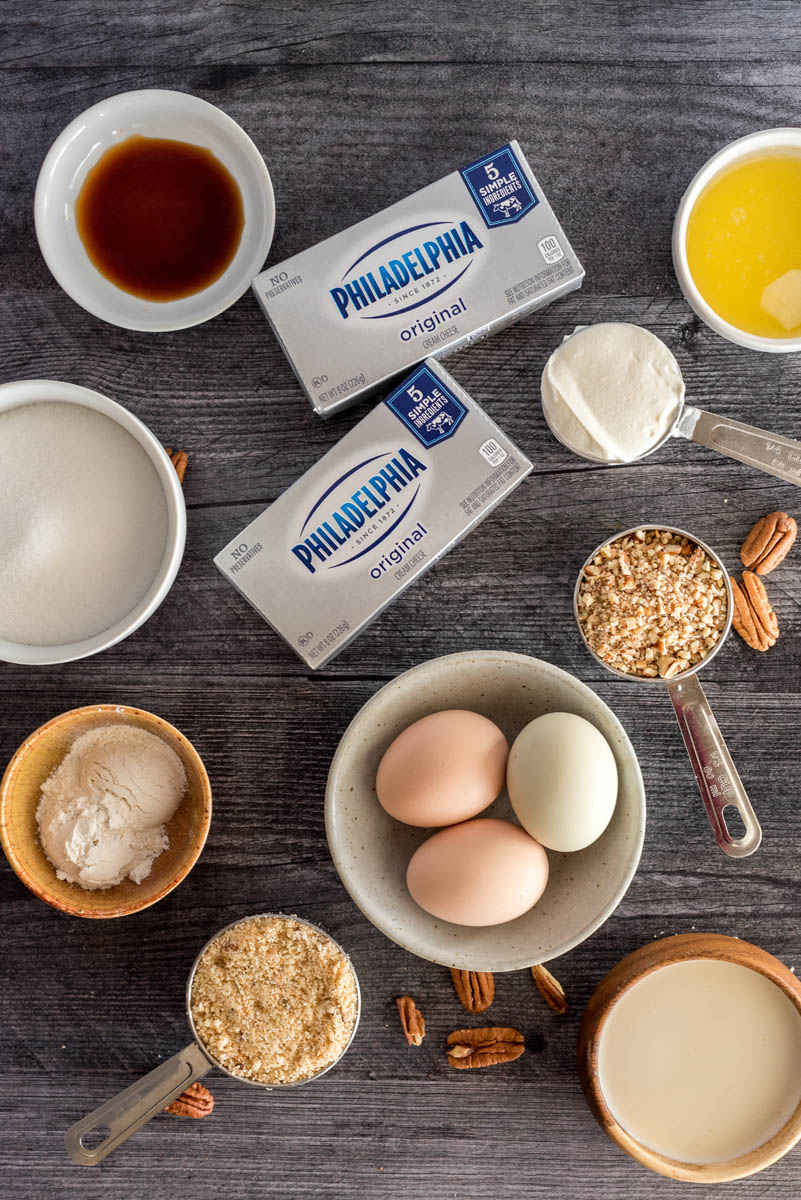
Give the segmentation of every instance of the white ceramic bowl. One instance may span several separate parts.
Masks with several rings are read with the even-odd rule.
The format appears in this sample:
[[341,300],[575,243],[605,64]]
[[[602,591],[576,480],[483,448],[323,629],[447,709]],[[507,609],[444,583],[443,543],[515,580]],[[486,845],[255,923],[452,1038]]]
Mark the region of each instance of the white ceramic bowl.
[[709,182],[721,171],[741,159],[757,153],[775,150],[793,150],[801,153],[801,127],[784,127],[758,131],[731,142],[711,157],[693,178],[680,202],[673,226],[672,249],[674,268],[682,292],[693,310],[708,327],[730,341],[747,348],[772,353],[789,353],[801,350],[801,337],[789,338],[770,338],[754,335],[739,329],[719,316],[706,301],[697,288],[690,272],[686,249],[686,235],[689,216],[700,194]]
[[[169,331],[197,325],[221,313],[242,296],[265,261],[272,239],[276,215],[271,179],[259,151],[244,131],[225,113],[200,98],[178,91],[150,89],[117,94],[95,105],[73,120],[54,142],[43,163],[37,183],[34,208],[37,239],[46,262],[57,282],[81,307],[110,324],[141,331]],[[109,147],[135,134],[173,139],[205,146],[223,163],[239,184],[243,198],[245,222],[240,244],[230,265],[216,281],[195,295],[163,303],[142,299],[121,290],[103,276],[91,262],[78,234],[74,216],[75,202],[88,172]]]
[[86,640],[58,646],[32,646],[0,639],[0,661],[30,665],[51,665],[85,658],[106,649],[127,637],[148,619],[165,598],[177,574],[183,555],[186,532],[186,511],[183,491],[174,467],[160,442],[141,421],[123,407],[100,393],[72,384],[48,380],[27,380],[0,385],[0,411],[34,402],[49,401],[72,403],[93,409],[113,419],[131,434],[144,449],[153,463],[163,487],[168,513],[167,544],[159,571],[148,592],[132,612],[112,627]]
[[[645,830],[645,794],[636,755],[623,727],[603,701],[573,676],[541,660],[510,652],[478,651],[453,654],[429,661],[397,677],[374,695],[354,718],[342,738],[331,765],[326,792],[326,830],[331,853],[342,882],[359,908],[383,934],[418,956],[451,968],[496,971],[516,970],[560,956],[590,936],[615,910],[628,888],[639,861]],[[409,857],[430,832],[399,824],[382,809],[375,794],[375,777],[380,758],[392,740],[413,721],[435,711],[456,707],[480,712],[499,724],[510,742],[529,721],[548,711],[567,711],[584,717],[603,733],[614,752],[619,774],[619,798],[609,827],[596,843],[572,855],[549,852],[550,876],[544,895],[534,908],[512,922],[481,928],[459,926],[436,919],[419,908],[406,890],[405,877]],[[505,790],[487,813],[514,820]]]

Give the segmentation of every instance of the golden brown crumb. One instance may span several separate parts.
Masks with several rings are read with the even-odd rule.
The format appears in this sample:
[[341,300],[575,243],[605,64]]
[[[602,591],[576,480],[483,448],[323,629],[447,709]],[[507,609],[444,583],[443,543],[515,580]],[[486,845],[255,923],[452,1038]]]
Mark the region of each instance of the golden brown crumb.
[[358,995],[354,972],[342,950],[324,934],[296,919],[281,917],[256,917],[240,922],[216,936],[200,959],[192,984],[190,1007],[197,1034],[210,1055],[234,1075],[268,1084],[293,1083],[312,1077],[334,1062],[343,1052],[351,1036],[358,1013]]

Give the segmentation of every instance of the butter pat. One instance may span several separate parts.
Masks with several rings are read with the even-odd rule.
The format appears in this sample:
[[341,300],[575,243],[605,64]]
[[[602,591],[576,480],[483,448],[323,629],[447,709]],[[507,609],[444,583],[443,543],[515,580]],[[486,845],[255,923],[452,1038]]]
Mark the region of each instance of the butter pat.
[[441,357],[498,330],[581,285],[584,272],[516,140],[350,228],[263,272],[253,282],[253,290],[316,412],[325,416],[381,389],[427,356]]
[[592,460],[613,463],[631,462],[654,449],[674,426],[683,403],[685,387],[680,367],[665,343],[643,328],[629,323],[603,323],[578,329],[551,354],[541,380],[542,404],[547,423],[557,438],[579,455]]
[[766,286],[762,293],[761,300],[761,309],[776,320],[788,331],[797,327],[801,322],[801,270],[796,268],[789,270]]
[[214,560],[219,569],[311,668],[321,668],[359,634],[399,594],[480,522],[533,468],[531,463],[436,361],[428,359],[221,552]]

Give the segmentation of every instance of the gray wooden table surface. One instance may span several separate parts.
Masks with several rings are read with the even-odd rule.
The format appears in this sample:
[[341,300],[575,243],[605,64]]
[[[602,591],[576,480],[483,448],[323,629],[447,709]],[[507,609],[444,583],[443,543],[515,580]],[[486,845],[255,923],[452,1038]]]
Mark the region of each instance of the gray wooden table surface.
[[[295,2],[16,0],[2,4],[0,350],[2,380],[49,376],[99,389],[128,406],[167,443],[189,451],[187,553],[175,587],[154,618],[121,646],[86,662],[39,670],[0,665],[0,757],[4,763],[31,729],[61,711],[88,702],[118,701],[148,708],[180,726],[204,755],[214,787],[215,814],[205,854],[181,888],[152,909],[116,923],[69,920],[37,901],[1,862],[3,988],[0,1021],[0,1190],[18,1200],[328,1197],[655,1199],[692,1192],[631,1163],[598,1130],[582,1099],[573,1060],[580,1013],[601,975],[624,954],[659,934],[706,928],[757,941],[792,966],[801,962],[799,855],[801,557],[798,552],[770,580],[783,636],[761,657],[733,637],[703,681],[764,826],[764,845],[751,860],[730,862],[715,849],[667,696],[603,676],[580,646],[571,618],[571,584],[583,556],[608,533],[642,520],[678,523],[712,543],[732,566],[752,520],[776,507],[799,513],[798,490],[695,447],[674,443],[645,464],[610,470],[579,463],[550,438],[537,403],[539,373],[550,350],[574,323],[616,318],[644,323],[673,348],[697,403],[789,435],[801,436],[801,359],[742,351],[702,327],[682,300],[670,264],[671,217],[687,180],[717,147],[756,128],[801,123],[801,40],[795,0],[593,3],[506,0],[501,5]],[[219,105],[246,128],[264,154],[275,185],[278,217],[271,262],[290,255],[515,136],[521,141],[587,271],[584,290],[448,362],[455,375],[535,461],[534,475],[489,519],[325,671],[311,675],[213,568],[211,556],[367,411],[365,406],[325,424],[313,416],[251,295],[207,326],[157,337],[118,330],[87,315],[58,289],[37,251],[31,210],[39,162],[62,127],[87,106],[117,91],[152,86],[185,89]],[[547,658],[593,686],[624,722],[640,758],[648,794],[648,829],[640,868],[625,899],[605,927],[555,965],[573,1005],[561,1021],[538,1001],[527,973],[498,977],[493,1019],[524,1030],[530,1051],[515,1065],[471,1074],[449,1071],[441,1045],[462,1019],[446,972],[391,945],[356,909],[336,877],[324,839],[323,796],[328,762],[349,719],[385,680],[435,654],[476,647],[505,648]],[[364,990],[364,1017],[354,1046],[339,1068],[311,1088],[259,1096],[227,1079],[212,1078],[217,1108],[206,1122],[159,1117],[95,1171],[69,1164],[61,1146],[66,1126],[186,1043],[183,984],[197,948],[224,922],[258,910],[291,910],[323,924],[351,950]],[[796,1197],[801,1189],[801,1150],[762,1176],[715,1189],[716,1197]],[[393,998],[404,991],[416,996],[430,1023],[424,1048],[409,1052],[399,1034]]]

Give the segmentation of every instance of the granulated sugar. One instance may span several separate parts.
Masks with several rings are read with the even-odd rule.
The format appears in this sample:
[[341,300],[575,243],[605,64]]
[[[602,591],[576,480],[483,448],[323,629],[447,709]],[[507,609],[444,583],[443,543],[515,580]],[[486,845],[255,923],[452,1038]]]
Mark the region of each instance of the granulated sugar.
[[153,463],[134,437],[112,419],[92,409],[71,403],[45,401],[22,405],[0,413],[0,638],[33,646],[64,645],[102,633],[127,616],[150,590],[160,566],[167,546],[168,514],[164,492]]

